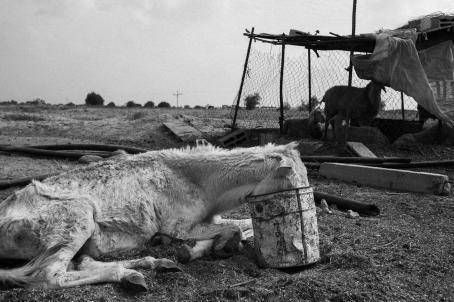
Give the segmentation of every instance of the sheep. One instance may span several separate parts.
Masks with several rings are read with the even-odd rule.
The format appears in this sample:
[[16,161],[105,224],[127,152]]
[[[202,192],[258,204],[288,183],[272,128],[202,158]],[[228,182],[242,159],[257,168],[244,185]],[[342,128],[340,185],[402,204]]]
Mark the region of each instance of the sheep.
[[284,133],[290,136],[306,138],[320,139],[323,135],[323,130],[322,125],[325,121],[325,117],[323,112],[321,108],[317,105],[309,114],[308,118],[302,119],[289,119],[285,121],[284,126]]
[[325,104],[325,112],[326,118],[324,138],[327,139],[327,129],[329,124],[331,123],[333,128],[334,137],[336,137],[333,117],[337,115],[341,117],[346,121],[345,142],[347,139],[347,130],[351,123],[360,126],[369,125],[377,115],[379,111],[381,99],[381,89],[385,90],[385,85],[376,81],[372,81],[364,88],[345,86],[334,86],[327,90],[322,100]]
[[315,139],[319,139],[323,136],[321,123],[325,123],[326,120],[325,115],[322,111],[322,109],[318,106],[316,106],[310,113],[308,119],[308,125],[310,136]]

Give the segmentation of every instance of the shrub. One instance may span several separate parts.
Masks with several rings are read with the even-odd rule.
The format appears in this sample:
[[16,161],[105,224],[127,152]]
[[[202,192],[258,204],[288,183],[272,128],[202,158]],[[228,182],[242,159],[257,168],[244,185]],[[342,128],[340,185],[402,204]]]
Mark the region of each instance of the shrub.
[[284,110],[290,110],[291,109],[291,105],[287,102],[286,101],[283,105]]
[[104,99],[98,94],[94,92],[92,92],[86,95],[85,104],[91,106],[102,106],[104,103]]
[[[316,106],[320,105],[320,101],[318,100],[317,96],[312,96],[311,99],[311,109],[313,110]],[[309,111],[309,105],[308,101],[307,103],[302,102],[302,105],[297,108],[301,111]]]
[[155,106],[154,102],[153,101],[149,101],[145,103],[144,106],[144,107],[149,108],[154,108]]
[[256,108],[260,103],[261,98],[258,92],[257,93],[251,94],[245,97],[244,101],[246,109],[248,110],[252,110]]
[[191,109],[191,106],[189,105],[184,105],[184,109]]
[[386,104],[385,100],[381,100],[380,102],[379,109],[380,111],[385,110],[386,106]]
[[9,100],[11,101],[6,101],[0,102],[0,105],[17,105],[18,103],[18,102],[14,100]]
[[205,108],[199,105],[195,105],[194,108],[195,109],[205,109]]
[[111,102],[106,105],[108,107],[116,107],[116,106],[114,102]]
[[37,98],[31,101],[27,101],[26,104],[33,105],[45,105],[46,103],[43,99]]
[[128,101],[126,104],[126,107],[130,108],[137,107],[141,107],[141,104],[138,104],[131,100],[132,101]]
[[134,120],[140,119],[148,115],[146,114],[148,113],[146,113],[142,111],[138,111],[140,112],[136,112],[132,115],[131,119]]
[[165,102],[160,102],[157,107],[160,108],[169,108],[171,107],[169,103]]
[[47,119],[40,115],[33,115],[21,113],[16,114],[14,113],[12,114],[8,114],[3,117],[5,120],[12,121],[31,121],[35,122],[40,121],[44,121]]

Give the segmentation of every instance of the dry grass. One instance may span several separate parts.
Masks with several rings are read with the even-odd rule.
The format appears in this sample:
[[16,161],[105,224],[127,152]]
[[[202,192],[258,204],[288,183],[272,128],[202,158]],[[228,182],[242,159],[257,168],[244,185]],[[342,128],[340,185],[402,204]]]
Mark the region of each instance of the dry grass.
[[[392,192],[331,181],[320,177],[315,171],[310,170],[310,184],[320,191],[376,204],[381,210],[380,216],[349,219],[344,212],[333,209],[333,214],[318,213],[318,221],[322,258],[319,263],[306,269],[289,271],[259,268],[255,261],[252,241],[248,241],[244,251],[226,259],[204,258],[182,266],[184,272],[174,273],[159,273],[155,276],[147,270],[141,270],[150,288],[149,292],[139,295],[127,291],[118,284],[104,284],[59,290],[25,289],[0,290],[0,301],[228,301],[454,301],[454,209],[452,196],[445,197],[422,194]],[[51,142],[53,138],[70,142],[78,139],[101,143],[117,143],[153,149],[177,146],[181,144],[159,127],[165,119],[181,114],[199,117],[206,123],[220,124],[227,111],[210,110],[136,109],[88,109],[75,108],[70,110],[41,112],[43,116],[49,116],[47,127],[40,132],[33,128],[24,127],[14,121],[1,128],[0,144],[11,140],[17,144]],[[68,162],[43,159],[36,160],[0,153],[0,166],[9,168],[0,170],[0,178],[15,178],[61,170]],[[369,146],[378,156],[400,156],[418,159],[453,159],[454,148],[441,146],[421,146],[408,150],[401,150],[391,146]],[[149,246],[143,251],[133,251],[120,257],[130,259],[147,255],[175,259],[174,246]],[[248,218],[247,207],[242,207],[228,214],[233,218]],[[325,144],[323,154],[333,154],[339,151],[336,145]],[[452,168],[428,170],[432,172],[447,174],[453,179],[454,172]],[[131,122],[130,117],[137,112],[147,112],[146,116]],[[0,192],[0,200],[13,193],[14,188]],[[79,115],[91,116],[91,120],[83,121],[70,118]],[[61,130],[65,123],[69,124],[69,130]]]
[[12,113],[10,114],[6,114],[2,117],[6,120],[9,121],[30,121],[34,122],[47,120],[42,116],[38,115],[34,115],[21,113]]

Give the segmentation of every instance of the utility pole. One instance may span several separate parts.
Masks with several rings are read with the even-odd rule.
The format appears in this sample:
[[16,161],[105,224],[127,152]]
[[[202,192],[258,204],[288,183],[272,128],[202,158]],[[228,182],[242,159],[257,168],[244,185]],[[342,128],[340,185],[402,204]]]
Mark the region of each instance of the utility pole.
[[176,100],[177,108],[179,107],[179,96],[183,94],[177,90],[176,93],[172,94],[175,96],[176,96]]

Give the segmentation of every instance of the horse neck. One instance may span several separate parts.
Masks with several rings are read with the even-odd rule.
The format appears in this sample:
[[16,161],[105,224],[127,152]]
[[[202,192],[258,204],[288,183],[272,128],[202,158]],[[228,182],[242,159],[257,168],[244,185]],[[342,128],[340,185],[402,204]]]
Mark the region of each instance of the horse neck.
[[243,187],[241,191],[249,189],[249,187],[253,187],[275,168],[275,163],[271,160],[265,160],[263,156],[258,158],[257,154],[237,153],[220,152],[219,154],[214,153],[180,154],[174,157],[166,157],[165,161],[168,165],[177,170],[203,189],[208,194],[207,198],[215,198],[232,189]]

